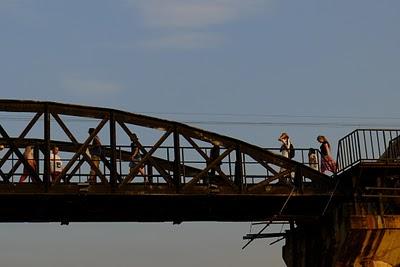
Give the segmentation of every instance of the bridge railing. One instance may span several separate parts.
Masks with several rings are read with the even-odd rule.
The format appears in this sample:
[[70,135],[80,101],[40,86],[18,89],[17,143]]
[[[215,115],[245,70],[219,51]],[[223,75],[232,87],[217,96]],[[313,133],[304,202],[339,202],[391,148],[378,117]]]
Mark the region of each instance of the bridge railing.
[[[241,154],[243,181],[243,185],[250,185],[255,184],[275,175],[272,171],[264,168],[256,160],[245,154]],[[182,168],[181,177],[181,181],[184,185],[194,177],[190,172],[190,167],[199,170],[204,169],[207,164],[206,160],[198,157],[198,152],[193,147],[183,146],[180,149],[180,165],[186,168]],[[117,158],[116,163],[117,171],[122,178],[127,176],[130,170],[129,163],[130,146],[125,146],[121,145],[116,147]],[[156,184],[162,184],[166,183],[163,177],[150,162],[146,162],[144,166],[146,178],[139,173],[131,183],[141,183],[150,182]],[[13,153],[2,169],[5,172],[10,174],[10,182],[17,183],[20,177],[23,173],[23,165]],[[68,179],[69,183],[86,183],[90,176],[90,166],[84,164],[80,165],[70,178],[70,172],[65,175]],[[235,175],[236,159],[233,152],[223,159],[219,166],[224,174],[232,181],[234,181]],[[314,164],[310,162],[308,157],[309,149],[303,148],[295,148],[295,160],[320,171],[320,154],[317,148],[316,150],[318,162]],[[160,146],[157,152],[154,156],[169,162],[174,162],[174,146]],[[44,158],[41,156],[37,156],[37,173],[41,178],[44,174]],[[65,166],[70,160],[73,153],[60,151],[62,165]],[[100,164],[100,171],[109,181],[111,176],[110,171],[105,164]],[[199,147],[206,155],[210,155],[212,147]],[[280,154],[279,148],[264,148],[274,153]],[[72,169],[74,169],[83,158],[80,156]],[[145,150],[149,150],[152,146],[144,146]],[[111,148],[107,146],[103,146],[104,151]],[[169,175],[173,174],[173,170],[167,170]],[[32,182],[31,178],[27,178],[26,182]],[[221,148],[220,154],[226,150]],[[281,170],[275,168],[276,173]],[[198,183],[204,183],[203,179]],[[12,173],[8,172],[14,169]]]
[[400,155],[400,129],[358,129],[339,140],[338,145],[337,157],[338,171],[339,173],[357,164],[362,161],[365,162],[373,162],[390,163],[398,160]]
[[[243,161],[244,181],[247,184],[255,184],[264,180],[269,177],[271,177],[274,175],[269,171],[265,172],[260,175],[254,174],[253,172],[247,171],[252,169],[253,165],[254,166],[260,165],[251,158],[247,156],[245,156],[242,161]],[[315,148],[313,148],[316,155],[316,162],[310,162],[308,155],[310,148],[295,148],[295,157],[292,159],[314,169],[320,171],[321,154],[319,150]],[[280,148],[272,147],[274,148],[263,148],[276,154],[281,154]]]

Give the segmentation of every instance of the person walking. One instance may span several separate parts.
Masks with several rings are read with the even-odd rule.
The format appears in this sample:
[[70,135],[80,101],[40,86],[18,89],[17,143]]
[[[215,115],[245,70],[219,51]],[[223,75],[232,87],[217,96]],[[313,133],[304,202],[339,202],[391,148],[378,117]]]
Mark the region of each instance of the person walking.
[[289,137],[287,133],[286,132],[282,132],[278,140],[282,143],[281,148],[280,146],[280,151],[283,157],[290,158],[290,153],[291,142]]
[[[94,166],[98,169],[99,169],[100,163],[101,158],[100,157],[102,152],[101,147],[101,143],[100,139],[96,134],[93,139],[90,147],[89,150],[91,157],[92,162]],[[96,174],[96,169],[92,167],[91,166],[90,175],[90,176],[88,180],[89,184],[95,184],[97,175]],[[89,128],[88,133],[90,135],[96,130],[93,128]]]
[[[291,142],[289,135],[285,132],[283,132],[278,139],[282,144],[280,148],[280,151],[282,156],[290,159],[294,157],[294,148]],[[284,184],[288,184],[292,178],[292,174],[291,172],[288,176],[282,177],[280,178],[278,183]],[[282,167],[280,168],[280,172],[282,172],[286,171],[286,169]]]
[[52,180],[52,182],[54,182],[59,174],[60,174],[63,168],[62,167],[62,163],[61,159],[59,155],[59,148],[56,146],[54,146],[50,154],[50,172]]
[[308,154],[308,162],[310,167],[315,170],[318,170],[318,158],[316,153],[316,149],[312,148],[310,148]]
[[336,161],[333,159],[331,150],[331,146],[328,140],[325,136],[320,135],[317,137],[317,141],[321,144],[320,148],[321,154],[321,172],[324,173],[327,171],[329,171],[333,173],[336,173],[337,165],[336,166]]
[[143,176],[144,182],[144,183],[148,183],[147,177],[146,176],[145,171],[143,166],[140,167],[136,173],[134,173],[133,172],[133,171],[142,159],[139,149],[138,145],[137,147],[138,138],[135,133],[131,138],[131,154],[129,166],[130,170],[130,173],[133,173],[134,174],[132,175],[137,175],[139,173]]
[[32,146],[26,146],[23,155],[24,157],[28,163],[30,167],[30,168],[24,164],[23,173],[19,180],[19,183],[23,183],[26,179],[26,178],[31,177],[32,172],[31,169],[33,169],[33,171],[36,171],[36,162],[34,158],[33,150]]

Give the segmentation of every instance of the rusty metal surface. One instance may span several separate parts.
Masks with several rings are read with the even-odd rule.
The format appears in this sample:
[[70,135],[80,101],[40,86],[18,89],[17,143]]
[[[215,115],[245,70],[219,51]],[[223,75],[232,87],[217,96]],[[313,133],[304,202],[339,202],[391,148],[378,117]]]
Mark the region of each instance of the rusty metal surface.
[[369,230],[378,229],[400,229],[400,215],[353,215],[350,219],[350,228],[353,229],[365,229]]

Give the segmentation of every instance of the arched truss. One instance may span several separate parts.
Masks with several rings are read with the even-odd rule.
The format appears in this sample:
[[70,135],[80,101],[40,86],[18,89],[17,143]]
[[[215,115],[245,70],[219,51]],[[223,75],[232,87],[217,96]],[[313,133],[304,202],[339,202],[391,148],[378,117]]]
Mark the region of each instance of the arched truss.
[[[33,115],[20,134],[12,137],[4,123],[0,123],[0,144],[6,146],[0,164],[0,177],[3,183],[11,183],[11,179],[22,166],[30,167],[20,150],[28,145],[32,145],[40,151],[38,157],[42,159],[42,172],[31,171],[32,183],[43,186],[46,191],[66,183],[74,185],[73,178],[85,164],[95,171],[101,182],[90,188],[102,187],[102,190],[125,191],[134,190],[135,180],[140,175],[134,175],[142,167],[146,166],[149,178],[158,177],[157,181],[153,180],[154,188],[149,187],[145,190],[156,192],[162,188],[163,192],[189,193],[209,192],[210,186],[203,186],[210,173],[214,169],[214,182],[218,184],[217,192],[241,194],[268,194],[267,186],[270,190],[279,186],[276,182],[287,176],[300,188],[304,188],[304,181],[310,181],[308,185],[327,188],[331,185],[330,178],[301,163],[293,161],[254,145],[229,137],[196,128],[180,123],[126,112],[113,109],[47,102],[8,100],[0,100],[0,112],[7,114],[18,112]],[[142,157],[139,163],[130,172],[120,166],[120,162],[128,162],[130,157],[129,140],[135,134],[135,127],[157,130],[160,135],[151,146],[146,146],[140,142],[143,138],[134,141],[141,151]],[[51,181],[49,168],[50,150],[53,145],[57,145],[63,151],[70,154],[61,173],[55,180]],[[104,170],[96,168],[87,152],[93,138],[101,132],[106,132],[108,140],[104,140],[103,154],[101,160]],[[91,118],[96,122],[95,130],[91,135],[87,134],[87,128],[71,129],[64,120],[65,116],[77,118]],[[28,134],[35,125],[42,127],[42,133],[37,137],[27,138]],[[221,148],[221,153],[211,160],[208,151],[214,144]],[[169,143],[169,157],[156,156],[157,152],[167,143]],[[64,133],[66,140],[58,140],[52,137],[55,128]],[[7,172],[1,169],[13,154],[15,158],[14,163]],[[248,175],[244,170],[256,167],[261,175],[256,177]],[[185,161],[185,152],[190,150],[192,157],[198,157],[195,161]],[[83,141],[78,141],[76,131],[85,134]],[[229,169],[229,175],[225,172]]]

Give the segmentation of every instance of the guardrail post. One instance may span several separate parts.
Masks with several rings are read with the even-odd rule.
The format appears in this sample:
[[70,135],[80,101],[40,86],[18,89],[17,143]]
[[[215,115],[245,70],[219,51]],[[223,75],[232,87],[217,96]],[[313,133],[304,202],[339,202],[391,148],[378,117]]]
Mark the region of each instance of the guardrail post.
[[110,171],[110,183],[112,187],[116,186],[117,179],[117,175],[116,148],[116,122],[115,117],[113,112],[110,112],[110,121],[109,119],[110,127],[110,149],[111,147],[110,156],[110,162],[111,166]]
[[177,191],[179,191],[181,184],[181,179],[180,156],[180,146],[179,133],[177,128],[175,125],[173,133],[174,149],[174,162],[173,171],[174,171],[173,175]]
[[234,182],[236,186],[237,185],[240,191],[244,190],[243,189],[243,172],[242,159],[242,155],[239,144],[236,147],[236,152],[235,171],[235,178]]
[[[43,165],[44,167],[43,180],[45,187],[46,192],[47,192],[50,185],[50,143],[51,135],[50,137],[51,132],[50,125],[50,116],[48,104],[46,103],[44,107],[44,148],[43,146],[44,161]],[[39,167],[38,169],[38,174],[39,172]]]

